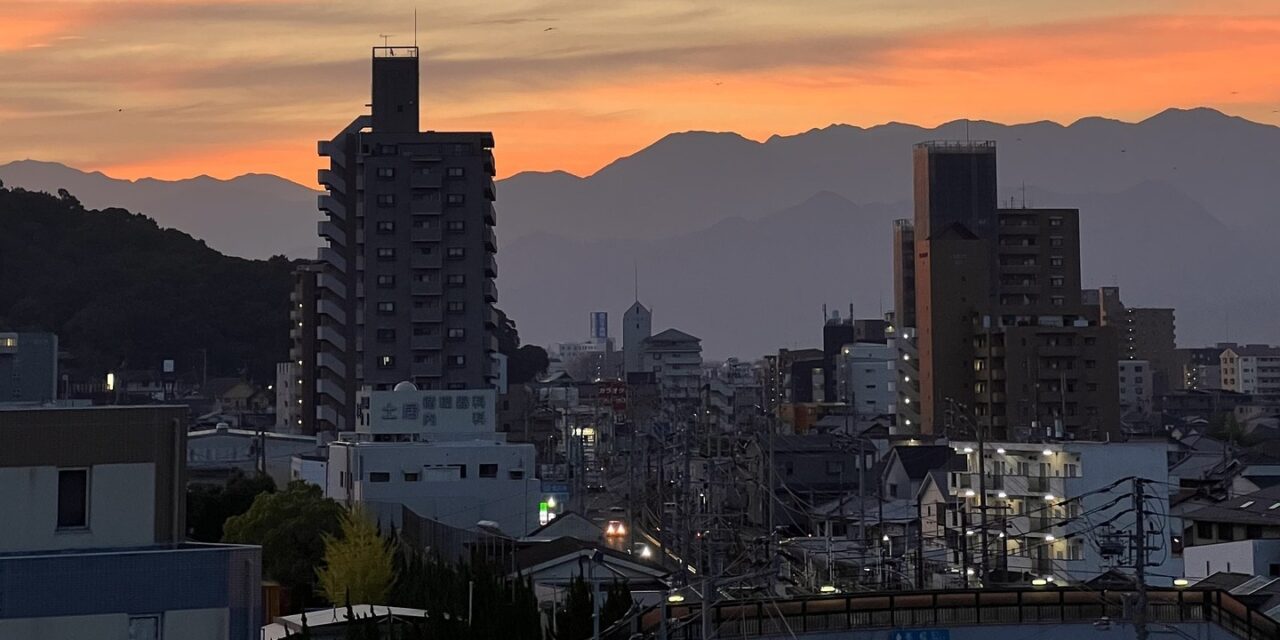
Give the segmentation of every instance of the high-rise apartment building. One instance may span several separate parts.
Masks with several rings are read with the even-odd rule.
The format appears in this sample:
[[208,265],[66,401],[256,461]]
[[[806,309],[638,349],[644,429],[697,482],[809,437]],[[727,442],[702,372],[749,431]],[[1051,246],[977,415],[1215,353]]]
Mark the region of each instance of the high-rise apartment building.
[[327,218],[319,223],[319,235],[328,242],[319,252],[320,270],[315,274],[314,293],[299,300],[306,314],[315,309],[314,329],[299,325],[304,386],[315,390],[314,409],[304,420],[315,419],[309,430],[350,430],[355,424],[359,392],[391,389],[397,382],[412,381],[420,390],[489,388],[496,374],[492,356],[496,349],[496,286],[493,134],[485,132],[419,131],[418,47],[385,46],[373,48],[371,115],[361,115],[332,139],[318,143],[319,155],[329,158],[330,167],[319,171],[319,182],[327,189],[317,204]]
[[1128,307],[1121,300],[1119,288],[1113,286],[1083,291],[1085,306],[1095,307],[1096,319],[1102,324],[1117,327],[1118,357],[1123,360],[1146,360],[1151,368],[1153,392],[1158,396],[1174,388],[1181,388],[1183,375],[1182,362],[1176,347],[1175,317],[1173,308],[1150,308]]
[[[902,308],[914,297],[921,432],[942,434],[958,423],[958,413],[976,420],[992,438],[1031,438],[1071,434],[1083,437],[1105,433],[1118,427],[1118,399],[1115,330],[1090,321],[1081,300],[1078,211],[1067,209],[1002,209],[997,206],[996,146],[994,142],[929,142],[915,146],[915,217],[910,227],[914,254],[914,288],[900,275],[895,287]],[[907,225],[895,224],[895,254],[901,259]]]

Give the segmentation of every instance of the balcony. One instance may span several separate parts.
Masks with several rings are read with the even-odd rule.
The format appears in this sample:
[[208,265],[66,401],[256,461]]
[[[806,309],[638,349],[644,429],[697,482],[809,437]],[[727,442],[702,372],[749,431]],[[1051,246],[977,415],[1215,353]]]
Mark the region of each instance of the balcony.
[[340,403],[344,403],[346,398],[344,389],[335,381],[328,379],[318,379],[316,382],[316,392],[320,394],[329,396]]
[[483,193],[486,200],[491,202],[496,200],[496,188],[493,180],[490,177],[486,182],[483,188]]
[[346,316],[345,312],[335,301],[328,299],[321,299],[316,301],[316,310],[319,314],[326,315],[334,319],[337,324],[346,324]]
[[322,351],[316,354],[316,364],[318,368],[324,369],[330,372],[335,376],[344,380],[348,378],[345,363],[334,353],[326,351]]
[[439,335],[415,335],[410,337],[410,348],[415,351],[422,350],[439,350],[443,348],[443,341]]
[[416,250],[410,257],[410,267],[413,269],[441,269],[443,266],[443,259],[437,250],[429,254],[422,254]]
[[438,296],[443,294],[443,289],[439,282],[432,282],[410,281],[410,293],[414,296]]
[[440,189],[442,186],[442,179],[439,169],[432,171],[428,168],[424,167],[415,167],[410,176],[410,187],[416,189]]
[[410,313],[410,321],[414,323],[439,323],[443,321],[443,312],[438,305],[434,307],[411,308]]
[[413,227],[410,231],[410,239],[414,242],[439,242],[443,239],[441,229],[437,226],[430,228],[425,228]]
[[331,140],[322,140],[317,142],[317,154],[322,157],[328,157],[333,165],[344,167],[346,159],[340,144]]
[[485,279],[483,287],[483,293],[486,301],[492,303],[497,301],[497,290],[496,285],[493,280]]
[[318,260],[326,263],[332,266],[337,270],[345,273],[347,269],[347,262],[338,251],[330,247],[323,247],[318,250]]
[[347,212],[345,207],[338,199],[331,195],[327,194],[322,194],[317,196],[317,208],[332,216],[345,221]]
[[488,278],[496,278],[498,274],[497,273],[496,261],[492,255],[488,255],[486,260],[485,269],[485,276]]
[[315,417],[318,422],[334,425],[338,425],[338,414],[332,405],[325,404],[316,405],[316,412]]
[[329,240],[334,243],[345,247],[347,243],[347,237],[344,231],[335,223],[331,220],[323,220],[318,222],[318,235]]
[[410,199],[410,213],[420,215],[442,215],[442,207],[440,198],[438,197],[415,199]]
[[319,169],[317,173],[317,179],[318,183],[331,191],[335,192],[344,193],[346,190],[345,180],[337,173],[330,169]]
[[496,253],[498,249],[496,242],[496,236],[492,227],[487,225],[486,225],[483,238],[486,251],[488,251]]
[[333,326],[320,326],[316,328],[316,339],[323,341],[328,342],[334,346],[338,351],[346,351],[346,340]]
[[492,204],[488,202],[485,212],[484,216],[484,220],[487,225],[496,225],[496,210]]
[[317,286],[333,293],[338,297],[343,299],[347,298],[345,285],[334,275],[327,273],[320,273],[317,278]]

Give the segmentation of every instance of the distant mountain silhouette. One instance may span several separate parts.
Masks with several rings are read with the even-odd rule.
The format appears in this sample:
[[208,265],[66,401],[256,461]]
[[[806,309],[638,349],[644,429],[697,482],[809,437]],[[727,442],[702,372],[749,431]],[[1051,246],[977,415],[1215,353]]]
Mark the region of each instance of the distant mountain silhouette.
[[228,180],[219,180],[207,176],[171,181],[146,178],[134,181],[111,178],[99,172],[88,173],[56,163],[22,160],[0,166],[0,180],[9,185],[53,193],[64,187],[90,208],[120,207],[147,215],[165,227],[176,228],[203,240],[213,248],[232,255],[251,258],[265,258],[275,255],[315,258],[317,245],[316,222],[321,219],[316,207],[315,191],[273,175],[247,174]]
[[[932,129],[897,123],[864,128],[840,124],[758,142],[730,133],[675,133],[584,178],[558,171],[521,173],[501,181],[498,189],[499,289],[503,308],[521,319],[521,336],[534,344],[583,338],[587,311],[606,308],[618,316],[631,303],[633,262],[639,265],[641,298],[656,308],[655,327],[675,326],[705,338],[708,357],[756,356],[778,346],[817,344],[822,303],[844,309],[851,300],[859,317],[871,317],[892,305],[889,256],[890,220],[911,215],[911,145],[929,139],[993,139],[997,141],[1003,201],[1082,209],[1085,285],[1119,284],[1128,304],[1177,307],[1179,343],[1193,345],[1224,339],[1280,342],[1273,319],[1280,314],[1280,276],[1269,241],[1280,236],[1280,202],[1273,195],[1280,158],[1280,129],[1205,109],[1170,109],[1138,123],[1088,117],[1066,126],[1050,122],[1008,125],[979,121],[954,121]],[[65,186],[91,206],[127,205],[208,241],[231,254],[313,256],[317,244],[313,191],[269,176],[244,176],[228,181],[120,181],[42,163],[16,163],[0,167],[0,180],[46,191]]]

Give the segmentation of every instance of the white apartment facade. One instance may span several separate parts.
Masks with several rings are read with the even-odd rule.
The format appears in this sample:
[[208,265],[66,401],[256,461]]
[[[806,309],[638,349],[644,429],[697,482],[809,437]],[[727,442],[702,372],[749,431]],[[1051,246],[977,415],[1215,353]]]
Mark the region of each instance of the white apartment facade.
[[684,400],[693,400],[699,397],[702,377],[701,368],[702,364],[700,339],[675,329],[667,329],[644,340],[642,344],[641,361],[642,370],[653,374],[663,399]]
[[836,367],[838,400],[851,405],[858,416],[894,415],[897,411],[898,393],[898,351],[892,339],[884,343],[873,343],[861,342],[845,345],[838,354]]
[[1239,345],[1226,348],[1220,356],[1221,388],[1241,393],[1258,394],[1280,394],[1280,347],[1261,345]]
[[[968,579],[970,586],[981,583],[983,557],[993,582],[1028,582],[1035,579],[1072,583],[1085,582],[1102,574],[1119,562],[1117,557],[1103,555],[1105,544],[1134,529],[1132,476],[1148,480],[1144,487],[1146,507],[1168,523],[1164,528],[1152,531],[1149,543],[1161,550],[1151,553],[1154,564],[1149,570],[1155,584],[1169,584],[1172,576],[1182,576],[1182,560],[1172,552],[1174,539],[1182,527],[1169,516],[1168,444],[1153,441],[1109,442],[1076,441],[1047,443],[984,443],[983,482],[979,483],[979,448],[975,442],[952,442],[951,447],[965,458],[967,470],[932,473],[919,494],[926,553],[942,570],[934,584],[955,587]],[[986,490],[985,555],[981,491]],[[998,580],[997,571],[1008,572]]]
[[[391,391],[373,391],[355,432],[344,433],[329,445],[325,472],[326,495],[348,505],[363,504],[383,519],[399,526],[403,507],[408,507],[419,515],[457,528],[473,530],[482,525],[496,524],[506,534],[520,536],[537,527],[541,485],[536,476],[535,446],[531,444],[510,444],[495,429],[495,394],[493,390],[418,391],[412,384],[402,383]],[[299,461],[298,472],[312,472]]]
[[1152,410],[1153,387],[1153,371],[1148,360],[1119,360],[1118,365],[1118,372],[1119,402],[1122,413],[1134,412],[1144,414],[1148,414]]

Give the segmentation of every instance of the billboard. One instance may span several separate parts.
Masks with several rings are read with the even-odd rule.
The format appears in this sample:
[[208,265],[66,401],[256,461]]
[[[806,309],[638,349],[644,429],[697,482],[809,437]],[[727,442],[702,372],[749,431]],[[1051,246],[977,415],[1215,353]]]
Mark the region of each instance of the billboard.
[[496,395],[494,389],[450,390],[430,390],[404,389],[388,391],[373,391],[369,397],[367,428],[374,433],[494,433],[496,424]]
[[604,311],[595,311],[590,313],[591,325],[591,338],[603,339],[608,338],[608,314]]

